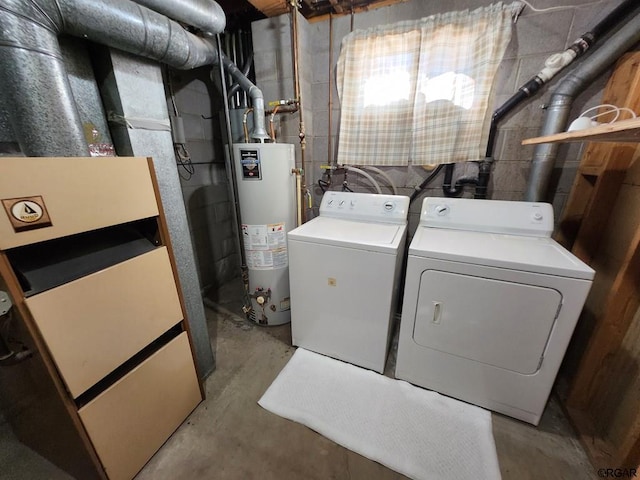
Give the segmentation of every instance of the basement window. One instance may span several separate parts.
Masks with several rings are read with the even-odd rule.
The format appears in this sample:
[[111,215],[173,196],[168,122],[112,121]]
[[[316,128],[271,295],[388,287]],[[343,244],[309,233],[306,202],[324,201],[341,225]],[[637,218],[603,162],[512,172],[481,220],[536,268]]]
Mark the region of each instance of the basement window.
[[511,36],[512,20],[521,9],[521,3],[515,2],[507,6],[500,3],[470,11],[450,12],[420,19],[351,32],[343,42],[337,70],[337,83],[341,106],[338,163],[357,165],[433,165],[479,159],[489,97],[494,76]]

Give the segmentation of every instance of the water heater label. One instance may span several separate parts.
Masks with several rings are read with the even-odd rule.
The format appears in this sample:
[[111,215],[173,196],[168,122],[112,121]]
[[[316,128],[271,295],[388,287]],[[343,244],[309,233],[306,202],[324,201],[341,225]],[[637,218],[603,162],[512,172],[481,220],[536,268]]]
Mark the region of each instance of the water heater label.
[[258,149],[240,149],[240,161],[242,169],[242,176],[243,180],[261,180],[261,164]]
[[285,223],[281,223],[258,225],[254,225],[242,224],[242,231],[245,251],[247,258],[247,267],[251,269],[256,269],[267,270],[288,267],[288,260]]

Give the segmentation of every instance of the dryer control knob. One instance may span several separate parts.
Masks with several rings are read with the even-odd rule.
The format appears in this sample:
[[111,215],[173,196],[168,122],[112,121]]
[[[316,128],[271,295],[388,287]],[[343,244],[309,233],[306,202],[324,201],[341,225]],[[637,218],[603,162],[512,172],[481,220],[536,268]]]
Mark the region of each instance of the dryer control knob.
[[532,216],[533,220],[536,221],[540,221],[544,219],[543,214],[539,212],[535,212]]
[[392,201],[388,201],[383,204],[385,211],[390,211],[394,210],[395,206],[395,203]]
[[448,214],[449,212],[449,207],[446,205],[438,205],[435,207],[435,211],[438,216],[444,216]]

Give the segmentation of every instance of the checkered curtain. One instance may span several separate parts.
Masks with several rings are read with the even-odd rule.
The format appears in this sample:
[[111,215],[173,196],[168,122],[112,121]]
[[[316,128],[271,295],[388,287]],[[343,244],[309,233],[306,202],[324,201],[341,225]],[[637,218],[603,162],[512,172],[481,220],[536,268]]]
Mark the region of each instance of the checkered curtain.
[[481,145],[488,101],[494,77],[511,36],[512,21],[523,7],[518,1],[505,6],[500,2],[489,6],[476,9],[435,15],[418,20],[354,31],[343,40],[337,67],[337,83],[341,106],[338,158],[339,164],[400,166],[405,165],[432,165],[481,159],[483,149]]

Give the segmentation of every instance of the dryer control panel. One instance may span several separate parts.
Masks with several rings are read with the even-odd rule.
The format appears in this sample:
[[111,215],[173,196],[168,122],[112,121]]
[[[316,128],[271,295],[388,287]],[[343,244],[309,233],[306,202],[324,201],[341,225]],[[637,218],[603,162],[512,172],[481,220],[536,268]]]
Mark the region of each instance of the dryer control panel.
[[336,218],[342,218],[359,221],[402,224],[406,223],[409,207],[409,197],[396,195],[386,195],[344,192],[335,192],[329,191],[324,194],[320,207],[320,215]]
[[495,233],[503,234],[544,237],[550,237],[553,230],[554,220],[552,205],[546,203],[532,202],[445,198],[425,198],[422,207],[420,221],[420,226]]

